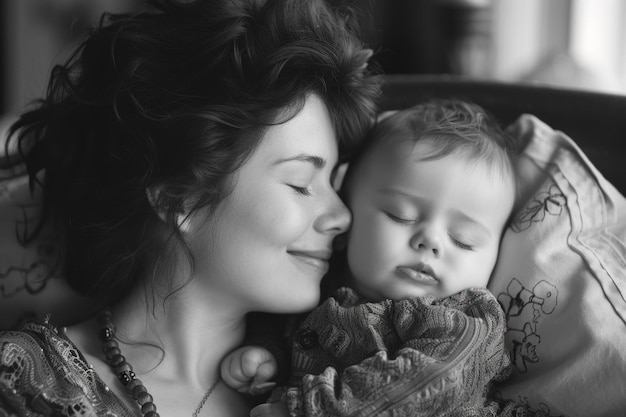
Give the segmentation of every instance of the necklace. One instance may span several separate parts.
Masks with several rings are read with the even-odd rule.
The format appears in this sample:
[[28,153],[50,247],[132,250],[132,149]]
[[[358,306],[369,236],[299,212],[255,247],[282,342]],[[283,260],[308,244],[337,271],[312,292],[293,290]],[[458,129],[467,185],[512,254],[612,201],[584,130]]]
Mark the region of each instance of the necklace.
[[221,379],[218,378],[211,386],[207,391],[201,400],[199,404],[192,414],[192,417],[197,417],[208,399],[219,383]]
[[[144,417],[160,417],[156,410],[157,408],[153,401],[153,397],[148,392],[142,381],[136,377],[132,367],[121,353],[118,342],[115,339],[115,328],[111,319],[111,313],[105,309],[99,316],[98,321],[100,327],[100,338],[102,341],[102,350],[105,356],[106,361],[112,369],[126,389],[128,393],[138,404]],[[194,411],[192,416],[197,417],[205,404],[221,380],[219,377],[207,391]]]

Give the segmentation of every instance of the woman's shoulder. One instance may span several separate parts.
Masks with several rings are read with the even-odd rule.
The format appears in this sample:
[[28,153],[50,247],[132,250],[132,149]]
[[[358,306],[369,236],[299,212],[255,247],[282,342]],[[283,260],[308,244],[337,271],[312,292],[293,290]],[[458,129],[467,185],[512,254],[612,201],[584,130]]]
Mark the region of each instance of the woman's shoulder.
[[24,411],[30,409],[29,398],[35,403],[35,398],[41,398],[60,390],[59,380],[63,379],[70,367],[70,357],[79,358],[76,352],[71,351],[71,342],[63,337],[61,331],[47,322],[28,322],[18,330],[0,331],[0,405],[8,404],[19,410]]
[[1,360],[5,361],[5,356],[10,357],[9,352],[15,351],[19,351],[21,356],[34,357],[45,356],[49,361],[54,359],[67,358],[68,351],[77,349],[65,335],[64,328],[58,328],[50,323],[47,317],[44,321],[33,321],[25,323],[18,330],[12,330],[0,331],[0,344]]
[[6,365],[4,362],[13,356],[10,352],[19,352],[20,356],[26,355],[27,357],[38,356],[47,350],[53,350],[54,345],[50,345],[53,339],[58,336],[58,331],[48,323],[34,322],[24,323],[19,329],[0,331],[0,356],[1,364]]
[[87,363],[81,353],[65,334],[64,329],[55,327],[47,321],[41,322],[30,322],[24,325],[20,329],[0,332],[0,409],[14,410],[19,415],[48,415],[51,410],[61,407],[67,411],[80,410],[86,415],[126,416],[130,415],[113,394],[104,384]]

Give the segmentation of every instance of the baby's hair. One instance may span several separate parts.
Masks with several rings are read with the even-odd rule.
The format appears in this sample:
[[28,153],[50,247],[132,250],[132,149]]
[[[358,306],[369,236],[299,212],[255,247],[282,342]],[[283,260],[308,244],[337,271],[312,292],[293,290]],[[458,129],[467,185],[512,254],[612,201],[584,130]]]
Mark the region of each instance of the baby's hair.
[[364,149],[375,142],[411,142],[429,145],[420,149],[419,160],[436,160],[453,154],[466,158],[471,161],[484,162],[498,172],[506,172],[512,170],[512,160],[517,151],[517,145],[513,138],[504,131],[494,117],[479,105],[455,99],[444,99],[424,102],[407,109],[394,113],[377,124],[370,134]]
[[456,99],[433,99],[399,111],[394,112],[380,120],[369,133],[350,164],[344,179],[341,194],[345,198],[353,178],[362,174],[363,162],[371,152],[376,152],[379,146],[392,146],[402,143],[412,143],[414,147],[421,145],[413,154],[416,160],[426,161],[440,159],[450,155],[456,155],[475,165],[481,163],[496,177],[513,179],[517,197],[519,192],[514,172],[514,159],[519,151],[519,146],[516,140],[501,127],[495,117],[477,104]]

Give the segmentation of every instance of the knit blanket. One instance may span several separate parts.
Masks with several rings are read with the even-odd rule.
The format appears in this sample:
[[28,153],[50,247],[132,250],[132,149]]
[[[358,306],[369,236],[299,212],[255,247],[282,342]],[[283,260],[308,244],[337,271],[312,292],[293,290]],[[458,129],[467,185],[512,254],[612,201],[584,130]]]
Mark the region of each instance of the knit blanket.
[[425,297],[375,303],[363,303],[352,289],[342,288],[306,317],[293,337],[292,352],[292,385],[285,394],[291,416],[490,416],[516,413],[511,406],[505,409],[487,397],[491,382],[505,379],[510,374],[510,359],[504,347],[505,318],[502,309],[492,294],[487,289],[470,289],[444,299]]

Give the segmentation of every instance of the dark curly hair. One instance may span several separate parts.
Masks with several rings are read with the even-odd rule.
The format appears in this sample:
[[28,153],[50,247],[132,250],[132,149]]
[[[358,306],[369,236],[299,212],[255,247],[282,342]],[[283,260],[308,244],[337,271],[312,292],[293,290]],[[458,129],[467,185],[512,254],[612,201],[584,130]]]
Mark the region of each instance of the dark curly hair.
[[[268,126],[287,121],[299,112],[308,94],[318,94],[327,106],[339,140],[340,159],[345,160],[375,119],[380,80],[366,64],[371,54],[357,39],[343,15],[320,0],[154,0],[147,9],[135,14],[105,15],[65,65],[54,67],[46,96],[12,126],[7,147],[16,140],[21,159],[12,163],[26,163],[32,187],[41,182],[44,190],[43,223],[52,220],[60,233],[67,281],[78,291],[110,304],[156,271],[157,265],[166,266],[172,243],[185,247],[176,220],[181,211],[190,212],[215,207],[229,194],[231,176],[256,149]],[[151,200],[147,195],[158,188],[158,198]],[[155,212],[155,208],[165,218],[165,224]]]

